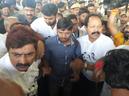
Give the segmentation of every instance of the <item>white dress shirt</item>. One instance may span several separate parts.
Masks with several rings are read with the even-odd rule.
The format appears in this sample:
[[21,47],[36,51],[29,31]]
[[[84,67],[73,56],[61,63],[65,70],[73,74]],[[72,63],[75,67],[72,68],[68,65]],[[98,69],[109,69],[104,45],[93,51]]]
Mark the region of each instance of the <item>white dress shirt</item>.
[[38,65],[39,61],[33,63],[29,68],[27,72],[20,72],[12,65],[10,60],[9,55],[7,52],[0,60],[0,75],[3,76],[8,77],[6,78],[10,79],[15,82],[22,87],[22,88],[27,96],[37,96],[35,95],[37,92],[37,83],[36,78],[38,75]]

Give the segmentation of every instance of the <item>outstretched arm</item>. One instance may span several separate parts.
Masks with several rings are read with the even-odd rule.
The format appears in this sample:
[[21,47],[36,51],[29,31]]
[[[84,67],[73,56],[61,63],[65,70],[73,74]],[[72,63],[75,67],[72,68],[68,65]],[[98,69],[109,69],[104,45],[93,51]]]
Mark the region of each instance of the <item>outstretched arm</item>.
[[113,10],[112,10],[108,20],[108,27],[113,38],[114,42],[115,45],[118,46],[124,44],[124,37],[123,33],[119,31],[115,23],[116,17],[119,11],[115,9]]

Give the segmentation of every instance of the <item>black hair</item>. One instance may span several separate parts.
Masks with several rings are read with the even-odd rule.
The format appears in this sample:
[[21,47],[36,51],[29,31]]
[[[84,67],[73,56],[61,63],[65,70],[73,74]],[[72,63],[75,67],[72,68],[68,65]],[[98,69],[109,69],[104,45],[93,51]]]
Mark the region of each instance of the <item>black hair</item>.
[[57,22],[57,29],[61,29],[65,30],[66,29],[71,30],[73,28],[73,24],[72,21],[65,17],[61,19]]
[[71,20],[72,19],[76,19],[77,21],[77,16],[75,14],[71,14],[67,16],[67,19]]
[[22,1],[23,7],[27,7],[34,8],[36,7],[36,3],[35,0],[24,0]]
[[65,5],[65,3],[63,2],[61,2],[57,4],[58,8],[63,8]]
[[108,84],[113,88],[119,88],[128,89],[129,91],[129,50],[123,49],[116,49],[109,51],[103,59],[104,63],[104,65],[103,69],[105,73],[105,80],[107,83]]
[[84,13],[90,14],[89,13],[89,12],[86,7],[83,7],[79,9],[79,13],[78,14],[79,16]]
[[32,30],[29,26],[24,26],[26,25],[18,24],[20,25],[16,26],[14,24],[15,28],[12,28],[10,31],[7,36],[6,43],[6,47],[9,52],[10,47],[11,48],[20,48],[28,44],[33,44],[36,50],[37,48],[38,36],[36,32]]
[[94,7],[96,6],[92,3],[90,3],[87,5],[87,9],[89,7]]
[[56,16],[58,11],[58,7],[54,4],[52,3],[48,3],[44,5],[42,9],[42,13],[46,16]]

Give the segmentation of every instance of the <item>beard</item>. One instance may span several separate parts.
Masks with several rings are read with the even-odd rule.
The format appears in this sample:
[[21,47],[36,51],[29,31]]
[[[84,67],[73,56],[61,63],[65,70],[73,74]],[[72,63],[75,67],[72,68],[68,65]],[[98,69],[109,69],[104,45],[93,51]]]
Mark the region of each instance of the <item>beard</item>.
[[66,38],[59,38],[60,42],[62,42],[64,44],[68,44],[70,41],[70,39]]
[[46,23],[50,26],[54,26],[56,23],[56,19],[52,22]]

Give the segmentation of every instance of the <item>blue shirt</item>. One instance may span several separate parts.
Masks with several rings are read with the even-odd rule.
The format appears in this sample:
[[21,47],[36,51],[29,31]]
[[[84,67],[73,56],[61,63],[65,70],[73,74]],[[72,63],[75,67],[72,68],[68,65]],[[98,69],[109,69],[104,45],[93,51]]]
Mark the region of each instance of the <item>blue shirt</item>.
[[52,37],[48,39],[47,39],[45,43],[46,43],[46,52],[45,57],[47,61],[52,68],[53,76],[59,78],[70,76],[71,71],[70,66],[69,67],[71,61],[76,58],[81,56],[81,50],[79,42],[75,40],[73,41],[72,39],[72,43],[66,46],[62,43],[59,40],[57,36],[53,37]]

